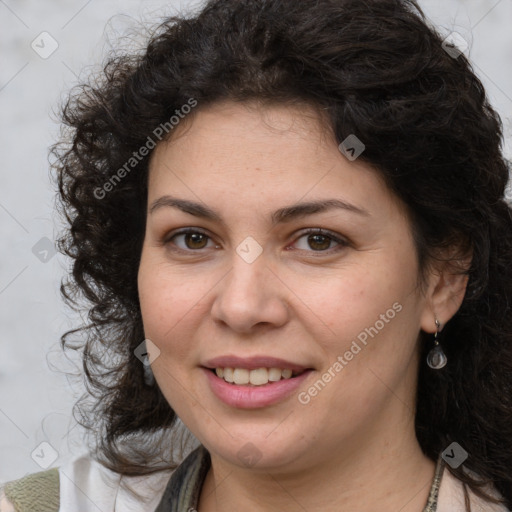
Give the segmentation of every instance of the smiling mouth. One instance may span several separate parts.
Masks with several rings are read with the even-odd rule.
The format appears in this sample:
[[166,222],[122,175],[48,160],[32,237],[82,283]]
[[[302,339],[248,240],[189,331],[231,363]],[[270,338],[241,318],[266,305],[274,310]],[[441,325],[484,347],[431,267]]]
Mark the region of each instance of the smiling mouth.
[[300,375],[309,370],[307,369],[298,371],[294,371],[290,369],[272,368],[263,368],[251,369],[224,367],[226,368],[219,367],[208,369],[226,382],[234,385],[257,386],[262,386],[283,380],[291,379]]

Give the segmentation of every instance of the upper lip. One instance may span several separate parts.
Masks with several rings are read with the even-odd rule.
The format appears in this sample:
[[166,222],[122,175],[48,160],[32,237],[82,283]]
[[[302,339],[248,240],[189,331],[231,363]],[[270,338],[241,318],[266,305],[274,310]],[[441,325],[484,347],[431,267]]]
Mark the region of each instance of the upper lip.
[[302,371],[308,369],[309,367],[282,359],[268,356],[256,356],[244,358],[232,355],[226,355],[213,358],[205,362],[203,366],[210,369],[221,368],[241,368],[251,370],[261,368],[269,368],[290,369],[294,371]]

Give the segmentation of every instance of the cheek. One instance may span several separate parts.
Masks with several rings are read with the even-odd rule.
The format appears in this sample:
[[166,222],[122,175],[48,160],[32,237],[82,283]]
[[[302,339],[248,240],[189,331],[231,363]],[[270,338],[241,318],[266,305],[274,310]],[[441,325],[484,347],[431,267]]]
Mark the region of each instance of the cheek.
[[[403,303],[410,294],[415,282],[415,275],[411,272],[401,271],[389,264],[376,266],[367,261],[365,264],[356,265],[345,268],[318,283],[310,282],[303,289],[299,296],[306,305],[311,305],[311,311],[317,315],[311,315],[318,323],[328,327],[332,332],[345,339],[356,336],[365,328],[371,326],[397,302]],[[394,310],[389,314],[393,315]]]
[[[145,336],[153,341],[162,351],[162,355],[176,337],[177,329],[182,334],[183,329],[188,324],[186,320],[193,314],[194,306],[204,294],[191,279],[186,276],[175,276],[166,265],[158,262],[152,262],[148,259],[143,258],[139,269],[138,284],[140,304],[144,328]],[[173,356],[178,358],[187,346],[182,343],[177,343],[173,350]]]
[[152,364],[152,370],[160,389],[170,405],[181,418],[188,418],[188,410],[195,405],[194,394],[189,386],[188,373],[190,369],[186,363],[193,358],[194,347],[185,341],[193,339],[193,334],[190,329],[193,324],[188,323],[193,313],[193,306],[199,299],[193,291],[197,290],[186,276],[175,277],[166,264],[143,257],[139,271],[138,281],[140,304],[144,328],[145,337],[151,340],[160,350],[160,354]]
[[393,387],[407,371],[415,352],[421,301],[416,289],[417,276],[413,252],[412,255],[398,254],[394,257],[382,255],[381,259],[345,269],[334,278],[326,281],[325,287],[310,287],[306,296],[312,309],[317,313],[317,317],[311,315],[310,334],[319,343],[324,354],[325,367],[321,370],[337,376],[329,386],[336,396],[332,398],[342,409],[346,401],[352,403],[354,396],[359,396],[358,406],[365,407],[377,400],[382,399],[382,380]]
[[[302,400],[311,400],[308,404],[314,412],[311,417],[321,418],[334,429],[340,429],[337,418],[346,418],[344,428],[349,432],[356,425],[366,422],[373,412],[379,411],[384,403],[394,395],[388,390],[392,389],[406,401],[407,392],[403,386],[403,380],[409,374],[415,351],[415,341],[418,323],[417,314],[419,302],[416,295],[410,292],[415,283],[415,275],[396,274],[401,279],[391,279],[392,273],[381,272],[348,278],[329,285],[329,300],[317,298],[318,315],[329,328],[328,332],[318,320],[310,325],[310,333],[323,352],[323,365],[317,378],[324,383],[314,383],[303,391]],[[310,300],[314,301],[315,297],[310,295]]]

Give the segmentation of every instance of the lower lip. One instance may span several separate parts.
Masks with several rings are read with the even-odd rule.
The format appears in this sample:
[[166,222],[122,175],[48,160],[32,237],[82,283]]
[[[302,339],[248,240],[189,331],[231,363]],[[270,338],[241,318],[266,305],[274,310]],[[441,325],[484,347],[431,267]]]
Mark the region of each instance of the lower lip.
[[306,370],[299,376],[274,382],[259,386],[241,385],[232,384],[219,377],[209,369],[203,368],[213,393],[223,402],[228,405],[233,407],[245,409],[262,408],[277,403],[292,394],[307,378],[312,370]]

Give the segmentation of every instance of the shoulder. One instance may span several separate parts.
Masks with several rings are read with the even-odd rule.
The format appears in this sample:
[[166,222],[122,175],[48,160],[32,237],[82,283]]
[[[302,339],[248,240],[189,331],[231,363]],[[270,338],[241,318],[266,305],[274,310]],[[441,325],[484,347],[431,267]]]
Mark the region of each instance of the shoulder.
[[3,490],[0,490],[0,512],[16,512],[12,503],[6,499],[5,494]]
[[169,479],[173,471],[162,471],[149,475],[138,477],[127,477],[109,470],[88,455],[84,455],[70,461],[59,468],[61,487],[61,512],[73,512],[77,510],[84,512],[89,512],[122,510],[127,512],[139,510],[153,511],[159,502]]
[[42,512],[57,512],[59,505],[59,476],[57,467],[49,470],[28,475],[22,478],[3,484],[0,494],[0,512],[22,511],[27,510],[35,510],[36,505]]
[[142,509],[152,512],[157,506],[173,471],[168,470],[141,477],[127,477],[111,471],[106,468],[87,454],[83,454],[69,460],[59,467],[48,471],[33,474],[3,485],[6,493],[0,493],[0,512],[19,512],[36,510],[26,503],[36,500],[38,512],[89,512],[122,510],[128,512]]
[[[443,473],[443,475],[439,489],[439,496],[437,512],[465,512],[465,496],[463,483],[458,479],[445,467]],[[479,497],[468,487],[468,491],[472,512],[511,512],[504,505],[494,504]],[[498,498],[502,497],[494,487],[486,488],[486,492]]]
[[16,512],[13,505],[10,501],[8,501],[5,495],[4,490],[0,488],[0,512]]

